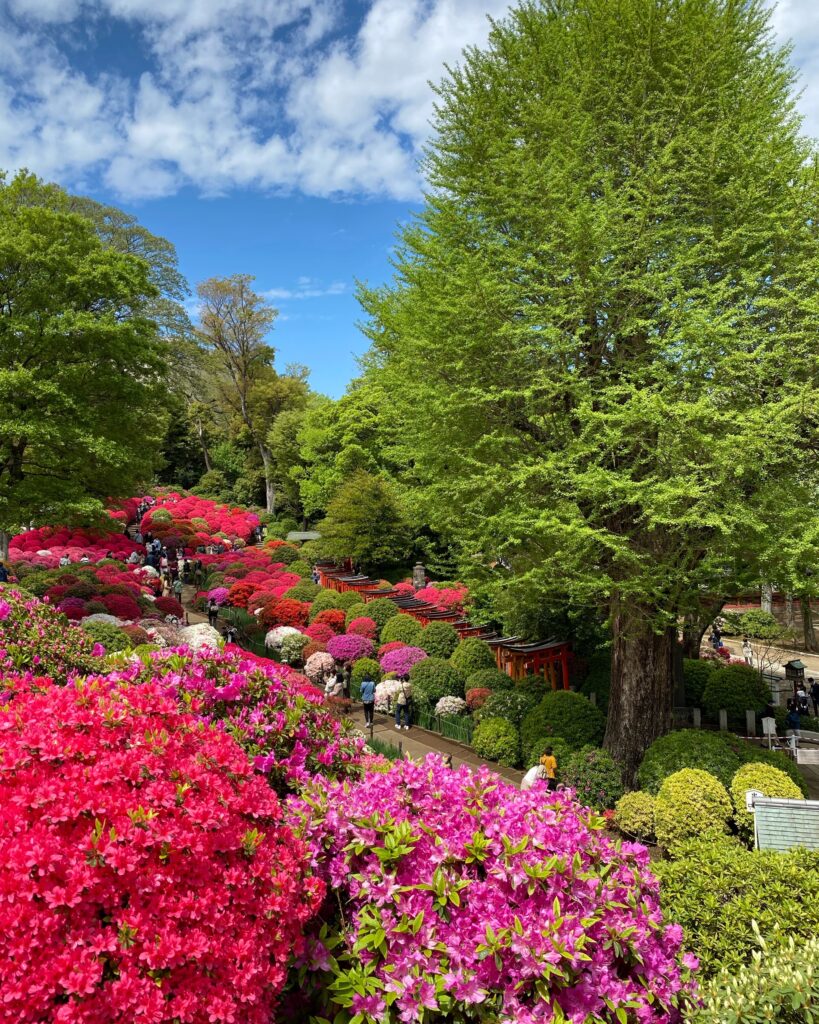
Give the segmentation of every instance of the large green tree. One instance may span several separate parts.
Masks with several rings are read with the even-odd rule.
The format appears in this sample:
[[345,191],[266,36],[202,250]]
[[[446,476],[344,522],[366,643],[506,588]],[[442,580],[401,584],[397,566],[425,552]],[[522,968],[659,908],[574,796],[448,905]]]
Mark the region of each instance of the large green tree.
[[671,727],[673,652],[680,620],[715,592],[735,562],[769,546],[782,509],[795,499],[792,483],[816,471],[819,242],[816,165],[794,109],[794,76],[786,53],[773,45],[766,11],[758,0],[545,0],[524,4],[493,26],[487,48],[470,50],[439,89],[435,133],[426,161],[429,190],[424,211],[402,234],[393,286],[362,293],[381,384],[405,419],[406,452],[425,484],[433,521],[459,538],[466,563],[491,588],[604,609],[612,631],[613,675],[606,744],[631,778],[647,744]]
[[140,483],[149,481],[163,429],[164,353],[155,322],[145,310],[159,292],[151,280],[151,267],[140,257],[119,252],[104,243],[87,217],[70,212],[70,198],[54,186],[45,185],[31,175],[22,172],[10,180],[0,176],[0,544],[6,554],[9,534],[27,522],[57,522],[100,515],[105,497],[127,493]]
[[338,489],[329,504],[326,515],[319,523],[321,554],[340,562],[349,558],[356,565],[369,571],[393,565],[405,558],[410,548],[410,527],[399,496],[388,481],[359,469],[354,472]]

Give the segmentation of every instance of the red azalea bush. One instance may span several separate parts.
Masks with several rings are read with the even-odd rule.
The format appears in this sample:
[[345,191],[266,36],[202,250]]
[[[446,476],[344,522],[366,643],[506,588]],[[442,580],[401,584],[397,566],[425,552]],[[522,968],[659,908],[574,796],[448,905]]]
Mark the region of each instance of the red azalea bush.
[[438,584],[434,584],[418,590],[414,595],[418,600],[427,602],[440,610],[462,612],[470,591],[462,584],[458,583],[451,586],[446,586]]
[[377,655],[379,660],[385,655],[393,651],[398,650],[408,645],[400,641],[391,641],[391,642],[381,645],[378,649]]
[[309,604],[292,599],[284,599],[264,606],[262,614],[262,623],[267,629],[277,625],[284,625],[299,628],[306,626],[309,609]]
[[70,620],[77,621],[84,617],[85,613],[85,603],[82,599],[74,597],[67,597],[62,600],[58,606],[58,610],[64,614]]
[[258,588],[258,585],[254,582],[248,582],[243,579],[230,587],[228,600],[231,606],[241,608],[247,608],[248,602],[251,597]]
[[365,616],[361,616],[352,620],[347,628],[347,633],[359,635],[365,637],[370,640],[375,640],[378,632],[378,626],[374,620]]
[[123,619],[134,620],[140,618],[141,614],[139,605],[134,599],[124,595],[113,593],[115,594],[106,594],[101,597],[101,601],[111,614]]
[[184,609],[181,603],[174,598],[168,597],[158,597],[154,603],[154,607],[164,616],[169,615],[182,619],[184,616]]
[[255,775],[243,750],[229,735],[184,712],[153,683],[120,689],[100,680],[74,687],[21,690],[0,716],[0,892],[8,895],[0,901],[0,963],[4,1019],[22,1024],[104,1024],[239,1021],[248,1024],[269,1024],[293,953],[303,948],[302,933],[323,893],[323,884],[307,876],[304,848],[283,824],[277,796]]
[[394,585],[393,589],[395,593],[402,597],[415,597],[415,586],[408,580],[406,581],[402,581]]
[[325,645],[337,633],[325,622],[314,622],[305,628],[304,633],[314,641]]
[[466,698],[467,707],[470,712],[475,711],[482,708],[492,691],[485,687],[476,687],[466,691],[465,700]]
[[345,628],[345,611],[337,609],[327,609],[319,613],[313,621],[312,625],[321,624],[326,624],[337,634],[343,633]]

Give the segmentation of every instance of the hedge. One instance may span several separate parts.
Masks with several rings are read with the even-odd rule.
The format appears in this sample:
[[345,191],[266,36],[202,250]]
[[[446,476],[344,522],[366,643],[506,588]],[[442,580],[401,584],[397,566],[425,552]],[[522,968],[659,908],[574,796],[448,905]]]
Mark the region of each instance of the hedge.
[[746,810],[746,791],[757,790],[765,796],[792,799],[803,799],[802,792],[789,776],[771,765],[759,763],[746,763],[736,772],[731,783],[730,792],[734,808],[734,821],[740,836],[748,845],[753,845],[754,829],[754,815]]
[[398,641],[413,646],[421,646],[420,642],[423,629],[419,621],[409,615],[401,613],[389,619],[380,631],[380,640],[382,644]]
[[703,707],[715,721],[720,710],[727,710],[729,724],[733,727],[745,730],[745,710],[763,711],[771,700],[771,688],[758,672],[746,665],[727,665],[715,669],[707,679],[703,694]]
[[466,678],[481,670],[496,667],[495,657],[487,644],[478,638],[466,638],[460,642],[451,656],[450,660],[453,666]]
[[449,662],[439,658],[427,658],[415,663],[410,671],[413,699],[428,710],[432,711],[440,698],[447,695],[464,698],[464,679],[452,666]]
[[430,656],[447,659],[452,655],[459,642],[459,635],[452,625],[445,622],[431,622],[422,631],[419,644]]
[[535,709],[524,718],[521,727],[521,740],[525,749],[536,741],[546,736],[561,736],[576,750],[588,745],[597,746],[602,742],[605,726],[605,716],[582,695],[569,691],[558,690],[547,693]]
[[478,725],[473,734],[472,745],[475,752],[481,758],[492,760],[509,767],[517,767],[520,760],[519,749],[519,740],[517,731],[512,724],[501,718],[491,718],[485,720]]
[[727,833],[732,813],[731,802],[726,789],[716,777],[701,769],[684,769],[669,776],[663,783],[656,798],[655,809],[656,835],[659,844],[673,854],[684,841],[696,838],[715,838]]
[[634,791],[624,795],[617,801],[613,821],[618,830],[628,838],[645,843],[653,842],[656,835],[656,812],[655,799],[650,793],[643,791]]
[[608,752],[595,747],[587,746],[579,751],[571,753],[564,763],[560,771],[560,782],[576,791],[576,797],[579,802],[600,812],[613,808],[624,792],[621,770]]

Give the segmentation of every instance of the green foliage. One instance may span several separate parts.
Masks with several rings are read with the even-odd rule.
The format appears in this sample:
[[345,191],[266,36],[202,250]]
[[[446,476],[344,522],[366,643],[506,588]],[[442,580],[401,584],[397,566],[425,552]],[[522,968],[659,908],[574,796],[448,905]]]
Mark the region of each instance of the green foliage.
[[520,746],[518,732],[511,723],[501,718],[490,718],[481,722],[474,731],[472,739],[472,747],[478,756],[487,760],[492,760],[509,767],[517,767],[520,761]]
[[130,648],[131,643],[127,635],[119,628],[110,623],[102,622],[89,622],[83,624],[81,628],[93,637],[95,641],[102,644],[108,654],[113,653]]
[[587,675],[579,687],[579,692],[588,697],[592,694],[596,694],[596,705],[605,716],[608,711],[611,683],[611,651],[607,648],[597,652],[590,658]]
[[321,534],[322,550],[330,557],[340,562],[347,558],[370,569],[397,563],[408,553],[410,546],[410,530],[396,490],[386,480],[359,469],[340,484],[328,506],[326,514],[317,527]]
[[329,589],[321,589],[311,604],[308,616],[309,622],[312,623],[319,613],[325,610],[336,609],[341,609],[340,599],[341,595]]
[[800,850],[789,853],[749,851],[738,843],[727,840],[723,842],[695,842],[682,847],[673,861],[658,862],[653,866],[660,880],[660,899],[665,918],[683,925],[686,946],[700,958],[702,974],[707,977],[722,969],[733,973],[750,961],[752,952],[759,947],[752,924],[755,920],[763,937],[774,947],[780,947],[790,935],[796,940],[811,938],[819,932],[819,853]]
[[794,513],[815,505],[815,342],[819,329],[813,286],[819,271],[819,233],[814,231],[818,186],[810,141],[801,136],[788,51],[774,45],[764,4],[715,1],[646,4],[645,0],[585,0],[569,3],[523,4],[492,25],[486,47],[470,49],[438,88],[433,137],[426,155],[427,199],[421,213],[401,230],[393,283],[360,293],[373,346],[369,366],[401,419],[404,462],[413,467],[431,524],[456,544],[479,592],[529,604],[533,593],[608,615],[620,654],[613,693],[631,713],[610,712],[610,746],[632,769],[671,713],[671,659],[663,659],[661,679],[633,668],[665,641],[663,631],[700,607],[702,594],[734,587],[733,566],[753,573],[753,552],[764,553]]
[[420,623],[410,615],[402,613],[390,619],[381,630],[380,639],[382,644],[397,641],[412,645],[419,646],[423,629]]
[[289,634],[283,639],[280,650],[281,661],[287,664],[293,664],[301,660],[303,651],[310,641],[310,638],[300,632],[296,634]]
[[452,665],[466,678],[470,678],[481,670],[496,667],[495,657],[487,644],[478,638],[468,638],[461,640],[450,658]]
[[368,748],[375,754],[381,755],[391,761],[395,761],[403,759],[403,755],[400,749],[392,743],[384,741],[374,736],[371,740],[368,737],[367,744]]
[[473,715],[476,721],[494,717],[507,719],[519,730],[522,721],[539,703],[540,696],[516,690],[494,692],[490,694],[482,708]]
[[380,631],[390,619],[399,614],[399,610],[395,603],[387,598],[378,598],[374,600],[366,603],[366,609],[365,614],[376,622]]
[[310,578],[312,571],[312,567],[307,562],[300,559],[297,559],[288,565],[288,571],[292,572],[297,574],[309,582],[312,582]]
[[275,562],[281,562],[288,566],[295,564],[299,561],[300,553],[297,549],[289,545],[283,545],[276,548],[273,553]]
[[507,674],[494,667],[480,669],[468,675],[466,689],[479,688],[486,688],[494,691],[503,690],[511,690],[514,686],[514,680]]
[[346,611],[353,607],[357,606],[361,604],[361,596],[357,593],[353,591],[348,591],[337,595],[338,605],[339,608]]
[[793,760],[778,751],[771,751],[747,742],[729,733],[719,733],[696,730],[682,730],[668,734],[656,741],[648,750],[638,772],[640,787],[656,794],[667,776],[685,767],[700,768],[719,778],[725,787],[729,789],[734,775],[742,764],[752,762],[772,765],[787,774],[803,793],[807,794],[806,784]]
[[655,806],[656,835],[659,843],[672,854],[687,840],[698,838],[717,838],[727,832],[732,809],[727,790],[716,777],[701,769],[684,769],[669,776],[663,783],[656,797]]
[[359,687],[367,676],[376,683],[380,682],[382,677],[382,672],[379,664],[377,660],[370,658],[361,658],[353,663],[351,674],[351,687]]
[[625,794],[616,803],[614,819],[614,824],[627,838],[645,843],[650,843],[654,841],[656,833],[656,814],[655,799],[651,794],[644,791],[634,791]]
[[536,739],[529,746],[524,748],[523,768],[528,769],[538,764],[546,749],[550,747],[553,755],[556,759],[558,764],[558,778],[560,778],[562,766],[574,752],[573,748],[563,739],[558,736],[544,736]]
[[714,670],[707,680],[703,694],[703,706],[710,715],[716,718],[720,710],[727,710],[729,725],[736,728],[745,728],[745,710],[762,711],[771,701],[771,686],[750,666],[736,664],[719,667]]
[[693,707],[702,707],[705,688],[713,672],[718,666],[713,660],[703,659],[683,659],[683,679],[686,705]]
[[781,942],[771,945],[760,937],[758,949],[752,952],[751,962],[737,970],[723,970],[700,990],[703,1005],[689,1015],[688,1020],[693,1024],[812,1024],[819,1004],[819,940],[815,937],[797,942],[791,935],[784,946]]
[[608,752],[592,746],[586,746],[579,751],[573,752],[564,762],[560,772],[561,783],[575,789],[577,799],[583,804],[601,812],[613,808],[624,792],[621,770]]
[[459,636],[456,630],[449,623],[432,621],[423,630],[418,645],[432,657],[448,659],[459,644]]
[[428,658],[414,664],[410,671],[413,700],[432,711],[440,698],[446,696],[464,697],[464,678],[451,664],[443,659],[435,658]]
[[350,624],[354,619],[362,617],[369,617],[366,605],[360,600],[354,604],[350,605],[346,611],[345,622],[345,627],[349,627]]
[[566,740],[575,750],[588,745],[597,746],[602,742],[605,726],[605,716],[582,695],[569,691],[558,690],[546,694],[536,708],[525,717],[521,725],[521,738],[524,749],[543,737],[559,736]]
[[783,637],[786,631],[772,613],[757,609],[752,609],[739,615],[733,615],[727,612],[724,616],[726,632],[764,641],[775,641]]
[[285,598],[298,600],[302,602],[313,602],[321,591],[322,588],[308,579],[303,579],[284,593]]
[[[72,211],[72,198],[54,185],[46,185],[24,171],[9,181],[0,174],[0,280],[4,281],[0,318],[0,393],[4,413],[0,422],[0,530],[8,533],[27,522],[100,522],[108,495],[130,493],[150,476],[164,431],[165,351],[148,306],[160,296],[147,261],[105,245],[88,219]],[[103,375],[105,387],[95,387]]]
[[771,765],[758,763],[749,763],[742,766],[733,777],[730,788],[730,793],[734,808],[734,820],[738,833],[747,845],[753,845],[754,827],[753,814],[747,811],[745,805],[745,795],[748,790],[756,790],[768,797],[775,797],[791,799],[804,799],[801,790],[786,774]]

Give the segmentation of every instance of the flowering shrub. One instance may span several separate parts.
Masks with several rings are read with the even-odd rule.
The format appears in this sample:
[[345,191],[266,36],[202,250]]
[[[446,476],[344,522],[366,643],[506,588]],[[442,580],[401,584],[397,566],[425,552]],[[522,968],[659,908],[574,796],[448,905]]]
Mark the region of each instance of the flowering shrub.
[[220,586],[208,591],[207,596],[208,601],[215,601],[216,604],[220,606],[225,604],[228,600],[229,596],[229,588]]
[[394,703],[399,692],[403,691],[409,699],[412,695],[412,688],[409,682],[396,679],[388,679],[378,683],[376,687],[375,696],[375,710],[382,711],[391,711],[394,707]]
[[317,623],[315,622],[305,628],[304,633],[311,639],[321,644],[325,644],[336,634],[332,628],[325,622]]
[[309,607],[306,603],[290,599],[282,599],[270,606],[265,606],[262,616],[262,620],[265,626],[280,625],[285,625],[293,627],[301,627],[306,626]]
[[427,658],[426,652],[419,648],[411,646],[404,646],[399,649],[389,652],[379,659],[383,673],[394,673],[400,677],[408,676],[413,665]]
[[284,983],[289,956],[304,946],[303,931],[322,895],[322,882],[306,877],[304,849],[283,824],[277,797],[253,772],[239,746],[221,730],[205,728],[152,684],[122,689],[94,681],[78,687],[21,692],[0,715],[2,766],[0,774],[0,890],[15,896],[0,902],[0,960],[4,1018],[22,1023],[64,1020],[75,1024],[148,1020],[163,1024],[182,1020],[195,1024],[240,1018],[250,1024],[267,1024]]
[[414,594],[418,600],[428,602],[441,611],[450,611],[463,612],[464,605],[469,595],[469,590],[463,585],[458,583],[451,586],[447,586],[439,584],[434,584],[420,589]]
[[276,626],[267,632],[264,639],[265,648],[275,649],[279,649],[286,638],[292,635],[301,635],[301,632],[296,627],[288,626]]
[[345,614],[343,610],[339,609],[327,609],[319,613],[312,621],[311,625],[326,625],[336,634],[343,633],[345,628]]
[[58,604],[58,610],[70,620],[78,621],[85,616],[85,603],[81,598],[75,597],[66,597]]
[[7,675],[29,671],[47,676],[63,684],[72,673],[85,674],[98,671],[102,663],[94,653],[95,640],[83,629],[69,626],[65,618],[49,605],[28,597],[14,587],[0,587],[2,610],[0,617],[0,674]]
[[325,673],[333,669],[335,662],[334,658],[328,653],[320,652],[310,655],[307,659],[304,670],[309,679],[314,683],[319,682],[323,677]]
[[281,651],[282,661],[286,663],[293,663],[301,660],[304,650],[309,643],[309,638],[303,634],[298,632],[294,632],[285,637],[281,645]]
[[[556,1020],[677,1024],[681,1019],[680,1005],[689,989],[693,958],[681,957],[681,928],[662,924],[657,889],[644,848],[626,843],[618,847],[604,836],[602,819],[590,817],[562,793],[520,792],[486,770],[447,769],[436,756],[420,764],[399,760],[384,774],[371,774],[361,785],[316,787],[294,808],[318,869],[332,895],[323,908],[329,926],[314,936],[298,980],[310,1004],[296,1019],[355,1015],[362,1024],[480,1019],[505,1024],[531,1024]],[[345,907],[343,919],[337,909],[337,896]]]
[[332,637],[327,643],[327,653],[340,662],[352,662],[364,657],[369,657],[373,651],[372,641],[363,636],[352,634],[346,634]]
[[483,707],[488,697],[492,691],[487,688],[476,687],[466,691],[465,697],[467,705],[469,711],[476,711]]
[[454,696],[444,696],[439,700],[435,706],[434,713],[439,716],[456,716],[465,714],[467,710],[467,704],[464,699]]
[[372,641],[377,637],[378,628],[374,620],[366,616],[360,616],[350,621],[346,628],[348,633],[362,636]]
[[184,609],[181,603],[174,598],[168,597],[158,597],[154,603],[154,607],[165,616],[169,615],[180,619],[184,619]]
[[594,747],[585,747],[579,751],[573,753],[560,764],[559,776],[562,783],[572,788],[578,801],[601,812],[613,808],[624,794],[621,770],[608,752]]
[[389,643],[383,644],[378,648],[378,658],[380,659],[390,652],[409,646],[401,641],[393,641]]

